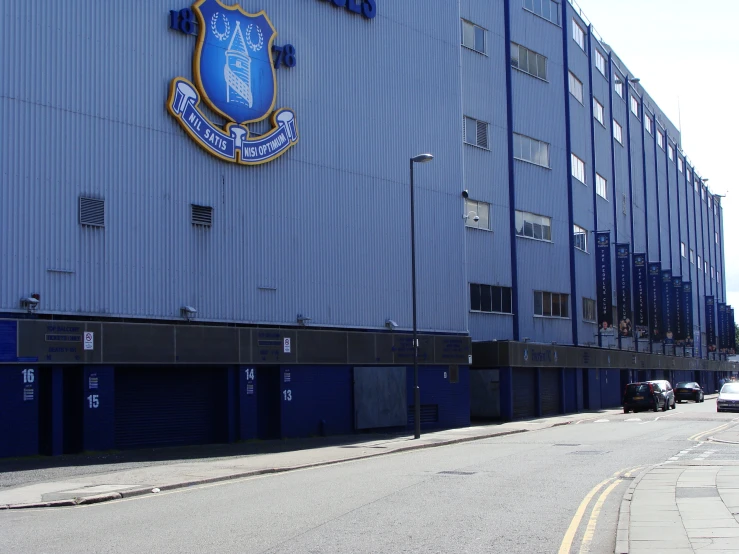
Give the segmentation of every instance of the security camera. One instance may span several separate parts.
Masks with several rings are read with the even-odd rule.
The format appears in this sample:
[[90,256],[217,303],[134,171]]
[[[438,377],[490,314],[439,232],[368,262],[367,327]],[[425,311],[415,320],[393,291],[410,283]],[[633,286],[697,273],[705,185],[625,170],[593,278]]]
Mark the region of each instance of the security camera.
[[31,297],[22,298],[20,302],[22,308],[29,311],[33,311],[37,310],[39,303],[39,299]]
[[189,320],[193,318],[194,318],[197,313],[197,309],[191,306],[187,305],[186,305],[182,307],[181,308],[181,316],[186,319]]
[[391,319],[387,319],[385,323],[386,327],[387,327],[390,329],[394,329],[398,327],[399,326],[398,323]]
[[473,217],[473,221],[476,222],[478,222],[480,218],[478,217],[480,216],[476,215]]
[[462,195],[465,199],[469,197],[469,193],[467,189],[465,189],[462,191]]

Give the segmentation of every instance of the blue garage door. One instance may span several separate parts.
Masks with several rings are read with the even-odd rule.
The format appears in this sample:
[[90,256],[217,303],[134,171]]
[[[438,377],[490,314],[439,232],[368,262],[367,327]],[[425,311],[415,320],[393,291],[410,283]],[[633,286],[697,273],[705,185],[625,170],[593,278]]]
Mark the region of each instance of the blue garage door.
[[540,370],[540,388],[541,410],[543,416],[560,414],[560,399],[561,395],[560,380],[560,370],[544,368]]
[[536,416],[537,393],[536,386],[536,370],[524,368],[513,368],[513,415],[514,419],[532,418]]
[[601,407],[606,408],[620,406],[622,401],[621,379],[620,370],[616,369],[600,369],[601,400]]
[[578,411],[577,402],[578,397],[577,374],[577,369],[567,368],[565,371],[565,413],[573,413]]
[[226,442],[228,437],[227,412],[228,384],[226,368],[115,368],[115,448],[123,449],[153,446],[167,446]]

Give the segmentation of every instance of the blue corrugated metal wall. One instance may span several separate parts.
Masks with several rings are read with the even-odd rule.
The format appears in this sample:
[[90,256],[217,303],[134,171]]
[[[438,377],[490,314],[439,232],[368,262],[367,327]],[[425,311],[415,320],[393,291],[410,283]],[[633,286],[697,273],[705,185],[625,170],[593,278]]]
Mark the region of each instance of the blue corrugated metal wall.
[[[468,366],[459,366],[458,371],[459,378],[457,383],[450,382],[450,375],[449,368],[444,366],[419,366],[419,385],[421,400],[421,407],[438,405],[438,421],[425,423],[422,419],[422,429],[468,426],[470,422],[469,371]],[[413,368],[409,367],[406,373],[407,381],[407,394],[409,414],[413,411],[414,399]],[[409,416],[409,428],[413,427]]]

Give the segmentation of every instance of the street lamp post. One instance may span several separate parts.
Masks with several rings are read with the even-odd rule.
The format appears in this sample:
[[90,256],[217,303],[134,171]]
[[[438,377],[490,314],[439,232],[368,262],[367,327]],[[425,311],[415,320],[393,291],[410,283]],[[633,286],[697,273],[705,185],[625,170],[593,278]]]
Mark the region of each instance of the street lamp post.
[[414,389],[414,420],[415,428],[414,439],[420,439],[420,393],[418,375],[418,349],[416,297],[415,247],[414,201],[414,164],[428,162],[433,159],[433,155],[426,153],[410,158],[410,213],[411,235],[411,259],[412,281],[412,309],[413,331]]

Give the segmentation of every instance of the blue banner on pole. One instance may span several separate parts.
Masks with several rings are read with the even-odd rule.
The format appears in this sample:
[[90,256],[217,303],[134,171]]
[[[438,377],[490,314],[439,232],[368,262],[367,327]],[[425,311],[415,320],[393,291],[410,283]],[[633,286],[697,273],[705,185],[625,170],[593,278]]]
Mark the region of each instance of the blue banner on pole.
[[666,344],[673,344],[674,340],[674,293],[672,285],[672,277],[671,270],[662,270],[662,316],[664,328],[664,339]]
[[692,282],[688,281],[682,282],[683,314],[683,327],[685,335],[685,340],[686,346],[693,346],[694,339],[693,334],[693,321],[692,298]]
[[628,337],[632,336],[632,323],[633,317],[631,305],[632,303],[630,260],[630,244],[615,244],[616,254],[616,291],[618,315],[618,332],[621,337]]
[[706,296],[705,299],[706,333],[707,337],[707,348],[709,352],[715,352],[717,348],[716,333],[715,301],[714,296]]
[[647,339],[649,336],[649,314],[647,272],[646,254],[634,253],[632,258],[633,262],[634,311],[634,324],[636,337]]
[[659,342],[664,339],[663,299],[662,288],[662,274],[660,262],[650,262],[648,265],[648,284],[649,316],[650,335],[653,341]]
[[685,338],[684,315],[683,296],[682,277],[673,277],[672,281],[674,300],[674,320],[673,333],[675,341],[679,341],[682,342]]
[[611,255],[610,231],[596,233],[596,245],[597,267],[598,271],[597,278],[597,297],[598,323],[602,332],[613,326],[612,299]]

